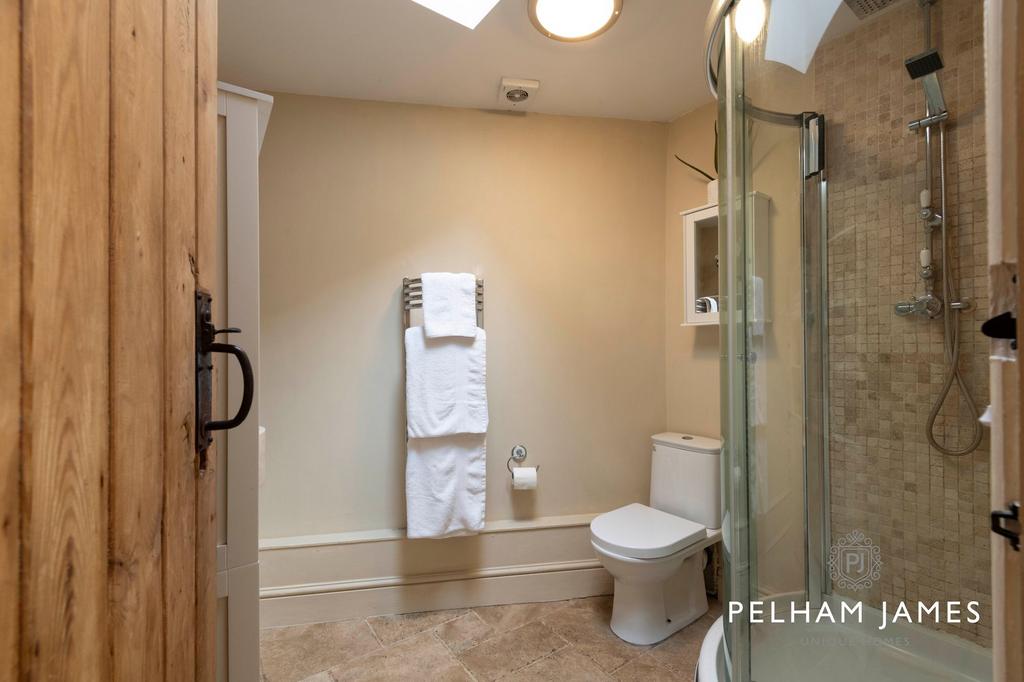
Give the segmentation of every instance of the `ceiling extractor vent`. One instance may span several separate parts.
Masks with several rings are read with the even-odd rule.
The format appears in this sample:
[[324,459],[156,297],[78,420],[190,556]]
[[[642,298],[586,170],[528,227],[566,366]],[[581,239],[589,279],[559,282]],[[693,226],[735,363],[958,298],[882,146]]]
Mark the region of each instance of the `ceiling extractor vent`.
[[498,95],[499,105],[505,109],[522,109],[531,101],[539,89],[540,83],[536,80],[507,78],[502,78]]
[[514,104],[525,102],[529,98],[529,94],[525,89],[519,88],[513,88],[505,93],[506,99]]
[[852,9],[858,18],[863,19],[894,4],[898,0],[844,0],[847,5]]

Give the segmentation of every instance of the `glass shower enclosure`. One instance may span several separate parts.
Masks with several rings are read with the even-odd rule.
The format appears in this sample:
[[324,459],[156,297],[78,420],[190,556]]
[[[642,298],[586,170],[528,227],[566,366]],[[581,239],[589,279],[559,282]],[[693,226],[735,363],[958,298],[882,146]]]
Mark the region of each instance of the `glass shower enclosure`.
[[[726,447],[725,491],[728,540],[725,553],[727,591],[733,603],[757,602],[766,596],[807,600],[817,606],[830,588],[823,564],[827,539],[827,379],[825,246],[827,185],[823,171],[824,116],[811,111],[791,115],[753,105],[744,87],[744,46],[731,29],[732,17],[726,17],[721,60],[725,96],[719,97],[721,167],[725,170],[720,182],[722,277],[724,301],[721,317],[722,416]],[[724,623],[729,661],[736,681],[751,667],[756,630],[746,609]]]
[[[946,599],[978,600],[980,611],[990,607],[983,583],[966,579],[966,566],[979,575],[987,569],[982,488],[984,450],[965,458],[947,458],[918,444],[916,400],[927,404],[938,376],[934,326],[926,320],[895,321],[888,301],[874,307],[888,285],[914,287],[910,276],[893,281],[910,248],[886,223],[883,207],[899,217],[916,209],[911,189],[920,187],[923,163],[886,159],[887,134],[902,142],[906,132],[899,100],[885,88],[905,83],[866,73],[864,79],[843,83],[828,80],[828,74],[874,41],[891,41],[889,24],[917,19],[918,1],[832,39],[836,47],[805,55],[805,64],[784,63],[768,35],[798,2],[765,2],[769,22],[753,37],[736,7],[762,0],[715,0],[708,23],[709,81],[718,97],[719,142],[721,415],[723,436],[724,574],[728,603],[723,604],[722,676],[735,682],[797,682],[827,678],[835,680],[991,680],[991,663],[983,625],[958,627],[887,622],[882,610],[903,602]],[[942,544],[940,536],[926,534],[912,517],[937,510],[958,522],[964,552],[978,552],[961,566],[921,567],[919,552]],[[900,334],[915,339],[917,353],[928,352],[925,369],[905,377]],[[871,163],[890,169],[886,178],[902,189],[871,204]],[[843,88],[856,88],[873,103],[868,113],[883,125],[873,126],[844,102]],[[955,400],[942,408],[947,431],[955,437],[964,420]],[[867,168],[850,149],[862,142],[870,151]],[[830,176],[842,178],[841,194],[830,196]],[[942,20],[956,21],[952,7]],[[827,154],[842,145],[844,156]],[[955,576],[942,583],[944,569]]]

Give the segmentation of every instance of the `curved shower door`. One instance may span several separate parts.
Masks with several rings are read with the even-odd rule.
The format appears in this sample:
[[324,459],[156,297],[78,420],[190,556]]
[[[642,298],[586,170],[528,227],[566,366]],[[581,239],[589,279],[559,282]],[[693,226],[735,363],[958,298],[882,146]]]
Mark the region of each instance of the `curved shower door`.
[[763,79],[744,78],[746,74],[776,69],[736,36],[731,13],[724,18],[719,76],[720,166],[724,171],[720,183],[720,234],[722,310],[721,317],[722,428],[724,437],[725,567],[729,603],[725,607],[726,662],[733,681],[771,682],[764,664],[777,645],[768,635],[774,631],[751,611],[751,604],[820,604],[828,587],[823,562],[827,549],[827,439],[825,241],[824,117],[815,113],[781,114],[790,107],[800,107],[805,84],[800,77],[778,71],[786,80],[773,79],[770,92],[762,88]]

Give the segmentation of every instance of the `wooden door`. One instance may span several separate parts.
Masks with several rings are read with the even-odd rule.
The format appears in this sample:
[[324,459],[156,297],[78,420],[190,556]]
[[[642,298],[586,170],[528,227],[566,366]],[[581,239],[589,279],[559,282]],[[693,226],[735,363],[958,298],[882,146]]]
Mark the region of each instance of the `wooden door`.
[[[1017,282],[1017,304],[1016,308],[1018,345],[1022,338],[1022,315],[1024,311],[1024,283],[1021,267],[1024,262],[1024,133],[1020,130],[1024,121],[1024,9],[1016,2],[1009,2],[1007,6],[1012,18],[1003,32],[1014,51],[1006,55],[1005,64],[1010,72],[1009,86],[1012,114],[1004,119],[1001,137],[1012,130],[1011,141],[1015,143],[1004,147],[1008,154],[1015,156],[1014,171],[1010,178],[1014,184],[1007,192],[1007,200],[1015,202],[1015,207],[1004,226],[1004,231],[1013,236],[1006,241],[1015,247]],[[1005,681],[1024,680],[1024,553],[1010,551],[1003,545],[1001,567],[1005,610],[1009,613],[1002,638],[1002,646],[998,654],[1002,659],[995,668],[1005,670]],[[1016,436],[1015,446],[1004,455],[1001,473],[1005,481],[1004,498],[1024,502],[1024,401],[1020,392],[1024,384],[1024,363],[1018,346],[1015,413],[1010,417],[1012,435]]]
[[[1024,385],[1024,361],[1021,361],[1019,344],[1023,338],[1021,320],[1024,309],[1024,279],[1021,275],[1021,265],[1024,261],[1024,135],[1020,127],[1024,120],[1024,31],[1024,13],[1019,4],[1015,3],[1016,19],[1014,32],[1016,55],[1010,54],[1009,59],[1016,64],[1015,76],[1017,97],[1014,120],[1003,124],[1013,126],[1017,143],[1016,186],[1012,194],[1017,203],[1016,220],[1008,227],[1016,234],[1017,258],[1017,332],[1018,346],[1017,417],[1014,421],[1018,445],[1004,462],[1004,472],[1015,501],[1024,502],[1024,465],[1021,460],[1024,455],[1024,403],[1019,392]],[[1004,573],[1008,584],[1004,591],[1007,595],[1006,610],[1011,612],[1005,639],[1005,663],[1001,665],[1007,670],[1007,680],[1024,680],[1024,556],[1019,552],[1007,552],[1004,547]]]
[[[1024,240],[1020,231],[1024,225],[1024,135],[1020,128],[1024,118],[1024,13],[1016,0],[992,0],[986,3],[986,151],[988,158],[988,233],[991,315],[1012,312],[1017,318],[1017,334],[1020,339],[1020,320],[1024,305],[1024,285],[1018,273],[1024,258]],[[1024,450],[1024,403],[1020,394],[1024,381],[1024,364],[1006,339],[992,342],[991,379],[992,454],[991,509],[1006,510],[1012,503],[1024,501],[1024,468],[1021,461]],[[994,682],[1015,682],[1024,679],[1024,554],[1004,538],[992,534],[993,640]],[[1020,530],[1020,524],[1008,520],[1003,523],[1010,530]]]
[[216,0],[27,0],[0,3],[0,346],[0,676],[0,680],[184,680],[213,678],[214,557],[212,452],[201,462],[194,445],[194,290],[205,281],[216,214]]

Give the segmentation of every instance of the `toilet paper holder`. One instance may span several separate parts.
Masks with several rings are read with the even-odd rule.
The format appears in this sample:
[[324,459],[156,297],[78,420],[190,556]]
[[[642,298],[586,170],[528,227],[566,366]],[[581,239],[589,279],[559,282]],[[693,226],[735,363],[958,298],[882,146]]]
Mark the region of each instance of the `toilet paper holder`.
[[[520,444],[513,446],[510,456],[507,462],[507,468],[511,477],[512,473],[512,467],[511,465],[513,460],[518,464],[524,461],[527,457],[528,453],[526,447]],[[540,468],[538,464],[537,468],[538,472]]]

